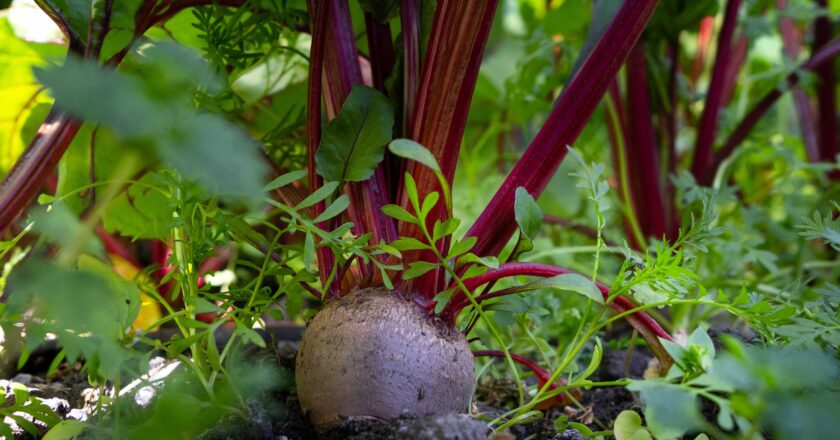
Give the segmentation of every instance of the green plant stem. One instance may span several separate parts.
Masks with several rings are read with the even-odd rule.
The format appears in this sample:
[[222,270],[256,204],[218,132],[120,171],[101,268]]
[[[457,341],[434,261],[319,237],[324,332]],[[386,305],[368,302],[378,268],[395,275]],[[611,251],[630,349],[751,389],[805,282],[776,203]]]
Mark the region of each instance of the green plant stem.
[[617,105],[610,96],[611,95],[607,93],[605,101],[609,123],[613,126],[616,134],[616,143],[617,157],[619,165],[617,172],[619,176],[622,205],[622,212],[629,225],[634,239],[640,247],[644,247],[646,242],[642,233],[636,213],[632,206],[632,201],[628,176],[627,154],[622,133],[623,129],[618,118],[618,114]]
[[[619,313],[608,318],[602,322],[598,323],[604,311],[608,307],[602,307],[595,319],[590,325],[589,329],[569,353],[564,358],[560,365],[554,372],[550,378],[537,394],[529,403],[514,410],[514,414],[519,414],[529,411],[539,403],[546,399],[543,398],[549,390],[550,384],[556,382],[559,376],[577,355],[584,346],[586,342],[604,327],[627,316],[640,311],[663,306],[677,304],[691,304],[706,305],[722,308],[741,318],[745,318],[743,314],[735,308],[730,306],[709,301],[692,299],[675,300],[671,300],[655,303],[647,304]],[[502,431],[512,426],[511,421],[508,421],[497,429]],[[618,295],[611,295],[607,302],[609,305],[610,299],[614,299]],[[571,385],[560,388],[568,389],[573,388],[572,383]]]
[[[514,377],[518,389],[520,405],[524,400],[524,391],[518,371],[507,347],[498,331],[486,315],[483,309],[463,282],[456,272],[434,244],[434,241],[430,234],[423,218],[417,223],[428,243],[430,243],[429,248],[441,263],[449,275],[457,284],[459,288],[469,300],[494,337],[497,341],[505,356],[506,361]],[[415,207],[417,214],[420,215],[419,207]]]
[[94,229],[99,222],[105,210],[110,203],[121,191],[124,184],[132,175],[139,160],[136,154],[129,153],[122,156],[115,169],[113,178],[108,185],[104,195],[99,197],[90,213],[82,224],[82,226],[57,257],[58,264],[68,266],[75,261],[82,250],[88,238],[91,236]]

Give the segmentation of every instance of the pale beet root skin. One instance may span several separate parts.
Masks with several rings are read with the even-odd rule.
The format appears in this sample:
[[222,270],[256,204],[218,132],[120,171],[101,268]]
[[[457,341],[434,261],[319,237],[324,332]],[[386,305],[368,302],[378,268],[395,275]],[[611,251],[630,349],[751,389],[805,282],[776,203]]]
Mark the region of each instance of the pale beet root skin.
[[404,412],[419,416],[465,412],[469,406],[474,387],[474,360],[465,337],[457,330],[449,328],[436,318],[430,317],[412,303],[382,288],[370,288],[353,291],[339,300],[327,304],[309,323],[300,344],[296,359],[296,384],[300,402],[315,426],[321,429],[333,426],[348,418],[367,417],[386,419],[397,417]]

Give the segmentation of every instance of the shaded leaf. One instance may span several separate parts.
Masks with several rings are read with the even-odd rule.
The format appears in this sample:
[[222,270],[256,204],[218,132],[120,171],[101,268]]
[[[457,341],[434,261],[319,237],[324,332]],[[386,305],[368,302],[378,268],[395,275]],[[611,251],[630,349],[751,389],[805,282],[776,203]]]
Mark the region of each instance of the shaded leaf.
[[527,191],[524,187],[517,187],[515,194],[514,210],[516,221],[520,228],[524,236],[531,240],[534,240],[538,232],[543,219],[543,213],[534,199]]
[[382,160],[387,142],[391,139],[394,120],[392,104],[385,96],[373,89],[362,86],[355,86],[343,105],[338,115],[327,125],[315,157],[317,172],[327,180],[349,182],[362,181],[368,179]]

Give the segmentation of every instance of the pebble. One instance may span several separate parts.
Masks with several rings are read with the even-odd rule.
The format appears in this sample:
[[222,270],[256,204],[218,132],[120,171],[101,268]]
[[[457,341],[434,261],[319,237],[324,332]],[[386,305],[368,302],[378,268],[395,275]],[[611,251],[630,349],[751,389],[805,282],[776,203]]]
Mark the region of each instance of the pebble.
[[486,423],[476,420],[467,415],[455,414],[430,416],[406,424],[397,429],[396,439],[401,440],[486,440],[488,436],[488,428]]
[[28,384],[32,382],[33,378],[33,376],[29,374],[24,373],[20,373],[15,376],[10,380],[13,382],[17,382],[23,384]]

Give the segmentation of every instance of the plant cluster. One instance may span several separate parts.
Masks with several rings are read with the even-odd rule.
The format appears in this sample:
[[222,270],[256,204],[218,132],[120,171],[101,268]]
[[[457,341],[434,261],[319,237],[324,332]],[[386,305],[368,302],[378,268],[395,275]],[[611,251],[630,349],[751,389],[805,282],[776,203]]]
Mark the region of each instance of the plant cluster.
[[[99,397],[89,418],[63,420],[19,382],[0,388],[0,435],[12,436],[12,427],[49,438],[190,438],[209,433],[228,417],[244,419],[279,395],[296,396],[318,429],[330,429],[347,417],[392,417],[469,411],[475,385],[512,380],[500,412],[472,414],[498,433],[549,418],[556,430],[575,428],[589,438],[643,439],[830,438],[837,429],[840,331],[840,225],[836,64],[839,3],[825,0],[430,1],[176,0],[98,1],[18,0],[0,14],[0,173],[0,373],[11,378],[47,340],[60,347],[44,375],[49,378],[63,365],[78,366]],[[623,411],[611,420],[581,417],[599,390],[619,387],[640,398],[641,412]],[[294,368],[279,361],[271,329],[288,322],[308,325]],[[180,364],[164,385],[144,379],[155,354]],[[619,350],[626,355],[624,378],[604,378],[605,355]],[[632,352],[651,353],[646,377],[629,377]],[[51,35],[22,18],[28,6],[58,26]],[[149,405],[135,404],[138,385],[158,389]]]

